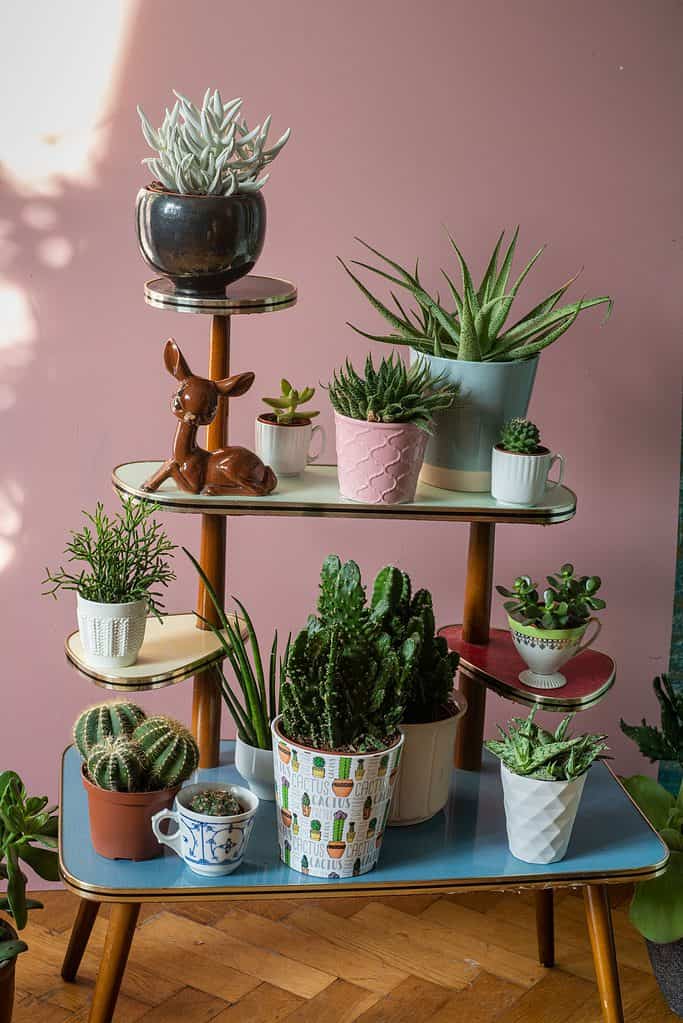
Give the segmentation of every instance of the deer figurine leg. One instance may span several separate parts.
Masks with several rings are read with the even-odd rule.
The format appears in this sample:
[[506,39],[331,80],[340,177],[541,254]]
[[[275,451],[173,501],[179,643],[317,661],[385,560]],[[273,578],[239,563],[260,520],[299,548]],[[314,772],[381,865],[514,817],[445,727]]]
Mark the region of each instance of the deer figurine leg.
[[175,477],[176,464],[174,460],[170,459],[164,463],[156,472],[143,483],[141,489],[147,492],[153,492],[157,490],[161,484],[171,477]]

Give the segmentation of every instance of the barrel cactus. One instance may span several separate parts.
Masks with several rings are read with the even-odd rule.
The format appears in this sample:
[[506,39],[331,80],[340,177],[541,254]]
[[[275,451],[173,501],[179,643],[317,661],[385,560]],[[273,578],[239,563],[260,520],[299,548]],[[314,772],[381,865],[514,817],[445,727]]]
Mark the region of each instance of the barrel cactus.
[[138,706],[128,701],[116,701],[99,703],[83,711],[75,723],[73,734],[76,745],[83,758],[87,758],[90,751],[108,737],[124,737],[132,735],[135,729],[146,717],[145,712]]
[[122,736],[116,737],[108,736],[90,750],[86,762],[86,773],[91,782],[99,788],[112,791],[129,792],[144,791],[147,787],[148,759],[140,744],[133,739]]
[[234,816],[244,813],[243,808],[236,797],[228,790],[209,789],[204,791],[196,793],[189,802],[188,806],[191,811],[207,816]]
[[500,445],[506,452],[522,454],[533,454],[537,452],[540,446],[540,434],[536,425],[530,421],[523,418],[516,417],[505,423],[501,430],[500,437]]
[[198,766],[199,754],[197,744],[190,732],[179,722],[165,716],[158,715],[148,718],[140,723],[133,734],[134,739],[139,742],[146,754],[149,762],[148,786],[150,790],[174,787],[183,783]]

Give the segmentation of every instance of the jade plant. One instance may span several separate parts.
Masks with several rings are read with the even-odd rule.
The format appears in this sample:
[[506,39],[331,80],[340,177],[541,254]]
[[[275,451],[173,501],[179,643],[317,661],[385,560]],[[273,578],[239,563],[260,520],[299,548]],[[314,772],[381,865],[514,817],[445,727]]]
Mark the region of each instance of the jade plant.
[[548,586],[540,596],[537,585],[528,575],[516,578],[511,589],[499,585],[495,588],[506,599],[503,606],[512,619],[521,624],[547,630],[573,629],[584,625],[595,611],[600,611],[606,607],[606,602],[596,595],[602,583],[599,576],[576,576],[573,565],[565,563],[556,574],[547,577]]
[[292,387],[291,383],[283,377],[281,381],[281,393],[279,397],[273,398],[263,397],[263,401],[274,410],[276,421],[279,425],[288,425],[298,422],[307,422],[319,415],[319,411],[302,409],[298,408],[312,399],[315,393],[315,388],[305,387],[300,391]]
[[501,429],[499,447],[506,452],[521,454],[536,454],[541,447],[540,434],[537,426],[528,420],[517,417],[507,421]]
[[78,570],[61,566],[56,572],[47,571],[43,584],[48,587],[44,592],[55,597],[60,590],[76,591],[83,599],[103,603],[125,603],[145,599],[150,613],[160,620],[162,606],[160,588],[164,588],[176,578],[169,561],[176,549],[158,520],[152,517],[157,506],[139,502],[134,497],[122,498],[120,510],[112,517],[105,513],[103,505],[98,502],[94,513],[83,512],[87,522],[79,531],[73,531],[65,549],[69,564],[79,563],[83,566]]
[[188,801],[188,808],[193,812],[207,816],[235,816],[243,813],[244,809],[233,793],[228,790],[208,789],[197,793]]
[[196,770],[199,760],[199,751],[193,736],[180,722],[162,715],[147,717],[142,709],[126,701],[97,705],[82,712],[74,725],[74,740],[84,762],[86,778],[96,787],[112,791],[133,792],[155,791],[179,786]]
[[278,691],[282,684],[290,645],[288,638],[283,657],[278,662],[278,634],[276,630],[269,654],[266,677],[259,643],[251,617],[244,606],[237,598],[233,598],[240,611],[247,633],[247,641],[243,638],[241,624],[225,612],[214,588],[198,561],[190,552],[183,548],[198,573],[218,619],[218,624],[197,613],[203,624],[212,631],[219,642],[235,676],[240,692],[235,690],[220,667],[215,668],[215,677],[225,703],[234,720],[240,739],[252,747],[263,749],[272,749],[271,723],[278,714]]
[[412,724],[436,721],[447,715],[451,704],[455,673],[459,662],[459,654],[449,651],[445,638],[436,635],[431,593],[424,589],[412,593],[410,576],[393,566],[387,566],[378,573],[373,586],[371,604],[371,615],[391,637],[395,649],[399,651],[406,646],[413,652],[409,659],[410,673],[406,681],[407,696],[403,721]]
[[286,667],[286,677],[280,689],[283,734],[292,741],[326,751],[359,752],[381,750],[396,739],[398,724],[402,721],[417,653],[417,644],[409,640],[398,650],[367,603],[358,565],[352,561],[342,564],[337,555],[329,555],[322,567],[317,616],[311,615],[306,626],[292,643]]
[[376,370],[371,355],[367,356],[363,377],[358,374],[347,358],[344,368],[336,370],[329,385],[330,402],[338,413],[353,419],[384,423],[409,422],[430,433],[433,413],[452,407],[459,390],[458,385],[446,383],[442,375],[433,376],[425,360],[418,360],[407,367],[400,358],[393,353],[387,358],[383,358]]
[[664,674],[653,679],[653,688],[661,708],[660,727],[649,725],[643,717],[641,725],[629,725],[621,718],[620,726],[624,734],[636,742],[641,753],[651,761],[676,761],[683,767],[683,689],[676,689],[667,675]]
[[433,356],[471,361],[504,361],[529,359],[550,345],[569,329],[583,310],[605,304],[609,316],[613,301],[607,296],[578,300],[562,306],[557,305],[578,275],[571,278],[509,326],[507,321],[520,287],[542,253],[543,247],[537,251],[514,281],[510,277],[519,231],[517,227],[499,265],[504,232],[500,234],[479,285],[475,286],[470,270],[456,242],[448,236],[460,266],[461,282],[458,289],[448,272],[441,270],[451,298],[450,309],[443,305],[439,294],[431,295],[420,281],[418,263],[411,272],[360,239],[356,239],[382,263],[382,268],[355,259],[355,265],[380,277],[407,294],[417,305],[407,311],[394,290],[390,292],[395,308],[390,308],[374,295],[341,259],[341,264],[363,294],[394,330],[388,334],[371,334],[349,324],[358,333],[368,338],[394,345],[407,345],[416,350]]
[[0,917],[0,967],[28,949],[26,943],[16,938],[14,931],[21,931],[27,924],[29,910],[43,908],[41,902],[27,897],[26,892],[27,879],[21,868],[24,863],[47,881],[59,881],[57,846],[58,820],[54,806],[50,806],[47,796],[37,797],[28,795],[23,782],[17,773],[7,770],[0,773],[0,880],[6,882],[6,891],[0,895],[0,910],[7,914],[8,920]]
[[263,174],[265,167],[272,162],[285,145],[290,135],[289,129],[268,149],[267,141],[271,120],[270,114],[251,131],[242,115],[242,98],[223,101],[219,91],[207,89],[201,107],[176,91],[176,101],[171,111],[167,109],[160,127],[155,131],[141,108],[137,108],[145,141],[157,155],[143,160],[163,188],[168,191],[185,194],[230,196],[234,194],[257,192],[267,182],[269,174]]
[[548,731],[534,721],[538,707],[534,706],[527,718],[513,718],[508,722],[507,731],[498,725],[501,740],[488,740],[483,744],[513,774],[548,781],[570,781],[583,775],[595,760],[604,756],[607,749],[605,742],[606,736],[587,733],[575,736],[568,735],[568,727],[574,715],[570,714],[560,722],[554,732]]
[[669,861],[665,872],[653,879],[637,883],[630,908],[630,921],[647,940],[658,943],[676,942],[683,937],[683,783],[675,797],[650,777],[638,775],[623,779],[626,789],[669,848]]

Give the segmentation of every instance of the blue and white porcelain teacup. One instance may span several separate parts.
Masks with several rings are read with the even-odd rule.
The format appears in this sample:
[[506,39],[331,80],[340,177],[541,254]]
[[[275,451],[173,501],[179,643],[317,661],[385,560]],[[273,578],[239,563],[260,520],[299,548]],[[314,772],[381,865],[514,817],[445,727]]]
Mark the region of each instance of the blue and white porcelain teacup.
[[[152,829],[158,841],[167,846],[183,859],[189,869],[198,874],[206,876],[226,875],[233,872],[242,862],[259,804],[258,798],[246,788],[218,782],[205,782],[184,786],[176,797],[173,810],[163,810],[152,817]],[[245,809],[243,813],[231,816],[212,816],[195,812],[187,807],[195,794],[208,790],[230,791]],[[176,828],[166,835],[161,829],[161,823],[168,820]]]

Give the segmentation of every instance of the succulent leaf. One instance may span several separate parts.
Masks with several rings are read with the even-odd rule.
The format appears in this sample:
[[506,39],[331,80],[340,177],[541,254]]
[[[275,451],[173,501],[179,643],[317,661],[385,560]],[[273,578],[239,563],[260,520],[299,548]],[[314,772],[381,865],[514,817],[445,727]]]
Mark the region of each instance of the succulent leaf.
[[585,773],[594,760],[604,756],[607,750],[604,735],[586,734],[571,737],[566,734],[573,715],[569,715],[560,724],[553,735],[535,723],[537,707],[533,707],[527,719],[513,718],[508,722],[507,730],[499,726],[500,740],[489,740],[484,743],[485,747],[505,765],[508,770],[515,774],[549,781],[571,780]]

